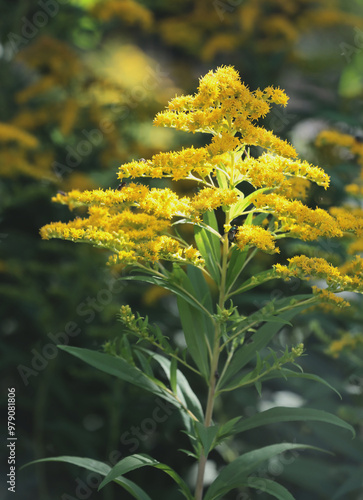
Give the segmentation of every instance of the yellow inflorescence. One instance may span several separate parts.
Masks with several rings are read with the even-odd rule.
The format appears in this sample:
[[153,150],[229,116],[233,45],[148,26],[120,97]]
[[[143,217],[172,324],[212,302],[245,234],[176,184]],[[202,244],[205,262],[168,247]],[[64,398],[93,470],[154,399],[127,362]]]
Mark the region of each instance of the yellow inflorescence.
[[4,142],[15,141],[19,143],[23,146],[27,148],[35,148],[38,144],[38,139],[34,136],[16,126],[12,125],[8,123],[0,123],[0,142]]
[[[306,162],[297,160],[294,148],[271,132],[257,125],[257,120],[266,116],[273,104],[286,106],[288,98],[282,89],[270,87],[251,91],[241,80],[237,71],[232,67],[222,67],[206,74],[200,81],[196,94],[176,97],[170,101],[166,111],[159,113],[155,119],[155,124],[192,132],[210,133],[210,142],[201,148],[187,147],[178,151],[155,154],[149,159],[139,159],[120,166],[118,176],[122,182],[118,189],[75,190],[55,196],[54,201],[68,205],[71,209],[84,206],[88,208],[88,217],[78,218],[68,223],[54,223],[41,228],[43,239],[56,237],[77,241],[85,241],[107,249],[111,252],[110,262],[125,264],[153,264],[160,260],[192,264],[204,269],[204,262],[195,245],[183,240],[173,229],[175,221],[201,225],[204,213],[220,209],[221,214],[234,212],[225,221],[228,232],[234,222],[230,219],[251,215],[253,221],[259,212],[272,215],[267,224],[253,225],[248,222],[234,229],[237,248],[255,247],[267,253],[275,253],[279,251],[275,244],[276,240],[287,236],[309,241],[322,237],[341,237],[345,231],[361,233],[359,214],[355,213],[350,217],[338,212],[330,214],[321,209],[311,209],[295,198],[304,195],[311,182],[327,189],[330,179],[323,170]],[[297,275],[308,279],[312,276],[325,277],[331,290],[338,291],[346,287],[351,290],[360,288],[352,272],[341,273],[324,259],[312,259],[302,256],[290,260],[289,266],[275,266],[276,275],[283,277]],[[187,180],[197,183],[199,189],[189,196],[180,196],[169,188],[149,187],[126,179],[137,179],[144,177],[156,179],[169,178],[174,181]],[[240,188],[242,182],[247,182],[256,191],[247,202]],[[255,145],[265,150],[258,159],[249,155]],[[226,235],[219,238],[229,245]]]
[[267,212],[274,214],[276,219],[275,226],[275,232],[299,238],[305,241],[310,241],[315,240],[320,237],[340,237],[344,234],[337,224],[337,221],[325,211],[321,209],[311,209],[298,200],[289,200],[282,196],[275,194],[271,194],[257,193],[254,199],[255,207]]
[[329,291],[337,292],[345,290],[348,291],[363,292],[363,286],[362,282],[363,272],[363,260],[359,258],[348,264],[343,268],[339,269],[335,267],[322,258],[310,258],[303,255],[290,258],[288,266],[277,264],[273,266],[278,276],[287,279],[292,276],[298,277],[302,279],[309,280],[316,278],[321,278],[326,280]]
[[94,16],[102,21],[107,21],[113,18],[120,18],[125,24],[133,26],[134,25],[140,26],[145,29],[149,29],[152,25],[153,21],[153,17],[151,11],[146,8],[138,2],[131,0],[115,1],[117,0],[108,0],[99,2],[94,6],[91,12]]
[[328,348],[326,352],[331,355],[335,358],[338,358],[341,353],[347,348],[351,351],[355,351],[358,347],[363,345],[363,335],[353,335],[347,332],[342,335],[340,339],[332,341]]
[[312,286],[312,290],[314,295],[318,296],[323,302],[323,303],[333,307],[333,309],[337,307],[340,308],[349,307],[350,303],[345,300],[341,297],[339,297],[334,293],[326,289],[322,289],[315,286]]
[[275,247],[274,239],[270,232],[266,230],[261,227],[252,225],[245,225],[239,229],[236,235],[237,245],[242,249],[249,245],[253,246],[262,250],[268,253],[274,253],[279,252],[279,249]]
[[288,158],[267,154],[263,154],[258,158],[248,158],[243,161],[238,162],[237,168],[243,177],[241,180],[245,180],[249,182],[256,188],[263,187],[279,188],[280,191],[291,189],[291,179],[303,179],[314,182],[319,185],[325,188],[329,187],[329,176],[323,170],[318,167],[313,166],[306,162],[295,161]]

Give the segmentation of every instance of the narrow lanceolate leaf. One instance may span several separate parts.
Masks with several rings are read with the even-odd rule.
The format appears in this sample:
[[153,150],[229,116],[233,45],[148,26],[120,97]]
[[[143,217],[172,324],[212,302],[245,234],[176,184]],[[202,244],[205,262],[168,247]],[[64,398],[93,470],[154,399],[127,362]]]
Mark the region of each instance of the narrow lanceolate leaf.
[[316,409],[302,408],[276,407],[254,415],[253,416],[237,422],[231,432],[231,434],[236,434],[242,432],[264,425],[275,423],[294,421],[316,421],[330,424],[347,429],[351,432],[353,437],[355,436],[355,431],[353,427],[338,417],[325,411]]
[[320,377],[316,375],[308,373],[301,372],[297,372],[286,368],[280,368],[282,369],[272,371],[265,376],[264,376],[262,380],[269,380],[275,378],[301,378],[318,382],[324,385],[333,391],[342,399],[340,393],[331,385],[327,381]]
[[177,303],[181,322],[189,352],[194,361],[195,365],[207,381],[209,378],[209,368],[207,342],[208,342],[208,333],[211,329],[210,321],[201,313],[194,308],[180,297],[177,298]]
[[247,205],[244,197],[243,193],[240,192],[240,196],[237,202],[236,202],[230,207],[229,216],[231,221],[237,217],[242,214]]
[[[243,214],[246,208],[250,205],[252,200],[256,195],[257,193],[261,193],[267,190],[269,188],[263,188],[256,191],[255,191],[246,197],[244,198],[240,198],[235,204],[231,206],[230,211],[230,219],[232,220]],[[252,218],[252,213],[251,216]]]
[[148,391],[168,401],[178,407],[180,406],[173,396],[169,394],[164,384],[156,379],[145,374],[136,367],[133,366],[123,359],[99,352],[86,349],[67,346],[57,346],[61,349],[71,354],[92,366],[100,370]]
[[[197,247],[205,262],[206,267],[215,282],[218,284],[220,283],[220,270],[218,265],[220,262],[221,255],[220,244],[220,238],[211,232],[199,226],[194,226],[195,236],[195,240]],[[214,212],[208,210],[203,217],[205,223],[214,229],[218,227],[215,217]]]
[[172,468],[152,458],[145,454],[134,454],[118,462],[111,470],[99,486],[99,490],[105,486],[105,485],[119,477],[133,470],[141,468],[146,466],[150,466],[161,470],[170,476],[177,484],[184,495],[189,500],[193,500],[193,496],[185,482],[180,477]]
[[126,276],[122,278],[123,280],[134,281],[140,281],[149,283],[155,285],[159,286],[172,292],[187,302],[192,306],[202,312],[205,312],[200,303],[195,299],[194,299],[179,286],[168,279],[164,279],[157,277],[145,275],[137,275],[133,276]]
[[[33,461],[23,466],[22,468],[30,465],[42,462],[63,462],[78,466],[99,474],[104,477],[108,475],[111,470],[110,466],[102,462],[87,458],[68,456],[60,456]],[[137,500],[152,500],[143,489],[142,489],[132,481],[122,477],[115,477],[114,482],[122,486]]]
[[187,276],[189,279],[192,286],[192,292],[201,304],[212,314],[214,313],[213,306],[213,301],[211,291],[205,279],[203,272],[198,268],[189,264],[187,267]]
[[295,449],[313,449],[323,451],[311,446],[288,443],[272,445],[246,453],[235,460],[224,468],[208,489],[206,494],[203,500],[218,500],[229,491],[235,488],[246,485],[248,476],[259,468],[262,463],[283,452]]
[[227,291],[231,286],[237,279],[242,270],[247,257],[249,247],[248,247],[242,251],[236,246],[234,246],[231,251],[231,254],[227,270],[226,287]]
[[221,244],[220,237],[215,235],[217,232],[219,236],[219,231],[218,224],[214,210],[209,210],[211,211],[206,211],[203,215],[203,220],[206,225],[212,228],[215,232],[210,232],[210,241],[213,248],[213,253],[216,257],[219,263],[221,256]]
[[[178,368],[176,373],[177,381],[177,393],[179,390],[185,401],[186,405],[197,418],[201,423],[204,419],[203,411],[201,404],[199,400],[192,389],[187,379],[181,371]],[[157,361],[164,371],[167,377],[169,378],[171,371],[171,363],[168,359],[161,355],[147,349],[143,348],[142,349],[143,352],[147,352],[155,361]]]
[[[211,318],[211,312],[208,308],[210,303],[209,299],[204,299],[205,306],[202,304],[205,310],[196,309],[192,307],[180,294],[177,298],[177,302],[180,318],[189,352],[194,361],[197,368],[208,381],[209,377],[208,343],[210,346],[214,337],[214,327]],[[198,300],[199,295],[203,291],[200,289],[195,289],[189,276],[178,266],[174,266],[172,274],[175,281],[178,285],[184,289],[200,303]],[[194,281],[194,276],[190,269],[189,270]]]
[[276,498],[280,500],[295,500],[294,498],[288,490],[280,484],[273,480],[262,477],[254,477],[250,476],[245,486],[258,490],[257,493],[265,492]]
[[170,385],[172,390],[176,395],[177,391],[177,362],[176,358],[172,358],[170,365]]

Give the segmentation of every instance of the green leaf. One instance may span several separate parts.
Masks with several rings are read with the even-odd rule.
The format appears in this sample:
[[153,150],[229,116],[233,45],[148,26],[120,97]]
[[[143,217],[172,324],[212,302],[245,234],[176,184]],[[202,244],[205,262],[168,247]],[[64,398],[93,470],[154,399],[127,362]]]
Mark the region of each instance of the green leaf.
[[249,247],[247,247],[242,251],[236,245],[231,248],[231,254],[227,269],[226,288],[228,290],[238,277],[242,270],[248,254]]
[[258,469],[263,462],[270,459],[275,456],[286,451],[296,449],[313,449],[323,451],[315,447],[300,444],[282,443],[268,446],[243,454],[231,463],[224,467],[207,491],[204,500],[216,500],[220,498],[232,489],[248,484],[247,479],[250,474]]
[[172,468],[152,458],[145,454],[135,454],[125,458],[116,464],[107,475],[100,485],[99,490],[103,488],[105,485],[126,473],[146,466],[150,466],[162,470],[167,474],[177,483],[185,497],[189,500],[193,500],[193,496],[185,482],[180,477]]
[[207,344],[208,340],[208,330],[210,330],[210,326],[207,326],[207,318],[194,308],[193,308],[185,301],[181,297],[177,297],[177,303],[181,322],[189,352],[194,361],[196,366],[207,381],[209,378],[209,368]]
[[[283,321],[275,324],[269,322],[261,326],[255,334],[253,335],[251,343],[242,345],[236,352],[220,383],[220,387],[224,388],[229,380],[245,366],[255,357],[256,353],[260,351],[267,346],[274,336],[278,333],[282,326],[282,322],[288,322],[297,314],[306,308],[306,305],[301,305],[297,302],[292,308],[279,314],[279,319]],[[291,302],[291,298],[278,300],[274,304],[275,309],[287,307]],[[300,295],[293,298],[298,301],[311,296],[309,295]],[[245,319],[247,323],[249,318]]]
[[254,384],[259,396],[260,398],[262,394],[262,386],[261,381],[257,380],[259,381],[255,381]]
[[225,189],[229,187],[229,184],[227,176],[223,169],[219,168],[217,169],[216,170],[216,175],[219,187],[221,188],[225,188]]
[[[239,199],[236,203],[231,206],[230,211],[230,220],[232,220],[243,214],[246,208],[251,204],[251,200],[255,197],[257,193],[263,192],[269,189],[270,188],[263,188],[256,191],[254,191],[249,195],[243,199]],[[252,217],[252,214],[248,214],[251,215]]]
[[86,349],[68,346],[60,345],[59,349],[63,350],[87,363],[92,366],[100,370],[148,391],[168,401],[177,407],[180,406],[173,396],[168,393],[164,384],[156,379],[145,374],[136,367],[132,366],[123,359],[99,352]]
[[193,458],[198,461],[198,456],[194,453],[193,453],[189,450],[187,450],[179,448],[178,451],[185,453],[186,455]]
[[234,430],[236,425],[240,420],[241,422],[241,417],[236,417],[219,426],[219,429],[216,441],[216,445],[220,443],[227,438],[235,434]]
[[176,358],[172,358],[171,360],[170,367],[170,383],[172,391],[176,394],[177,392],[177,362]]
[[[189,352],[193,359],[198,369],[207,380],[209,379],[209,371],[208,344],[212,344],[214,336],[214,327],[211,319],[209,316],[210,312],[206,309],[201,311],[191,307],[187,301],[183,300],[183,296],[177,296],[177,302],[180,318]],[[193,284],[188,275],[178,266],[174,266],[173,271],[174,278],[183,289],[187,290],[190,294],[194,296],[196,301],[199,292],[194,289]],[[193,271],[189,270],[193,276]],[[206,300],[206,305],[208,305],[208,300]]]
[[171,279],[163,279],[158,277],[145,275],[138,275],[136,276],[126,276],[122,278],[123,280],[134,281],[140,281],[149,283],[155,285],[159,286],[172,292],[197,309],[204,313],[205,313],[204,309],[201,306],[196,299],[187,294],[178,284],[172,282]]
[[201,422],[196,422],[196,430],[202,444],[205,456],[208,456],[209,452],[214,448],[214,443],[216,438],[219,431],[219,426],[217,425],[206,427]]
[[[78,466],[99,474],[106,477],[111,471],[111,467],[104,463],[92,459],[69,456],[61,456],[59,457],[54,457],[36,460],[24,465],[22,468],[34,464],[42,462],[63,462]],[[144,490],[143,490],[133,482],[125,478],[117,477],[113,481],[125,488],[132,496],[138,500],[151,500]]]
[[[205,262],[206,267],[215,282],[218,284],[220,283],[220,272],[219,265],[221,256],[220,243],[220,239],[212,233],[201,227],[195,225],[194,228],[196,245]],[[205,221],[209,221],[214,225],[215,219],[214,212],[208,210],[203,217]]]
[[295,500],[294,498],[287,489],[275,481],[264,477],[256,477],[250,476],[245,486],[259,490],[257,493],[265,492],[271,495],[280,500]]
[[[219,232],[218,223],[216,218],[215,211],[210,210],[203,213],[203,220],[205,224],[214,230],[214,232],[209,232],[210,241],[213,248],[213,253],[219,263],[221,256],[221,242]],[[218,236],[215,234],[218,233]]]
[[143,354],[141,353],[139,349],[134,349],[134,352],[138,359],[140,363],[142,370],[146,375],[150,377],[154,377],[154,375],[151,367],[150,364]]
[[353,427],[338,417],[332,414],[322,410],[303,408],[276,407],[254,415],[253,416],[238,422],[231,431],[231,434],[234,434],[246,431],[260,426],[283,422],[298,421],[318,421],[338,426],[349,430],[355,437],[355,431]]
[[249,290],[261,285],[261,284],[273,279],[278,279],[275,274],[272,270],[268,270],[260,273],[251,277],[251,278],[245,281],[244,282],[239,288],[235,290],[231,293],[229,293],[229,297],[243,292],[244,293]]
[[260,213],[254,217],[252,221],[252,225],[256,225],[256,226],[261,224],[266,218],[268,214],[266,213]]
[[[178,395],[182,395],[186,405],[191,412],[195,415],[201,423],[204,419],[203,409],[199,400],[191,388],[187,379],[182,372],[178,368],[177,373],[177,387],[179,390]],[[142,348],[143,351],[148,353],[157,362],[158,362],[164,371],[167,377],[169,377],[171,372],[171,362],[163,356],[144,348]]]
[[238,200],[230,207],[229,216],[230,220],[232,221],[240,215],[242,214],[247,205],[246,204],[244,196],[242,192],[240,192],[240,195]]
[[282,377],[286,379],[289,378],[301,378],[311,380],[322,384],[329,388],[333,391],[342,399],[341,394],[332,386],[326,381],[322,378],[316,375],[308,373],[300,372],[296,372],[292,370],[285,368],[280,368],[279,370],[275,370],[271,372],[264,376],[262,380],[269,380],[275,378],[280,378]]
[[204,307],[213,315],[213,302],[211,292],[204,275],[202,271],[194,266],[188,264],[187,269],[187,275],[189,279],[193,289],[193,294]]

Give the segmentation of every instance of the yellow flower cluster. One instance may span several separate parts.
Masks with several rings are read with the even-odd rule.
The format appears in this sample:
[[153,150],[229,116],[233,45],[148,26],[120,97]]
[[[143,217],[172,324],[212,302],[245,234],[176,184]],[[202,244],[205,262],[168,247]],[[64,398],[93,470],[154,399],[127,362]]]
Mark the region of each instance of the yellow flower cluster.
[[275,247],[274,239],[271,233],[261,227],[253,225],[244,225],[237,230],[236,236],[236,240],[239,247],[243,250],[247,246],[253,246],[267,253],[278,253],[279,249]]
[[192,198],[191,203],[195,216],[199,213],[203,213],[210,210],[214,210],[219,207],[224,206],[229,207],[238,200],[238,196],[236,192],[229,189],[217,188],[205,188],[200,191],[197,195]]
[[160,153],[152,156],[151,160],[146,161],[145,159],[124,164],[119,169],[118,176],[120,180],[127,178],[146,177],[155,178],[170,177],[174,180],[188,179],[195,179],[195,175],[203,178],[213,173],[215,165],[218,163],[219,159],[218,157],[214,159],[209,153],[206,148],[196,148],[190,147],[177,152]]
[[356,350],[357,346],[363,345],[363,335],[353,335],[349,332],[345,332],[339,340],[334,340],[329,346],[326,352],[331,355],[335,358],[338,358],[341,353],[345,348],[349,348],[350,351]]
[[363,143],[358,140],[353,136],[349,134],[345,134],[338,131],[330,130],[323,130],[318,136],[316,140],[316,145],[319,146],[329,145],[345,147],[349,149],[353,154],[358,156],[361,164],[363,163]]
[[178,3],[178,12],[170,9],[159,16],[160,20],[156,20],[155,30],[167,45],[176,46],[196,57],[200,56],[204,60],[211,60],[219,55],[242,50],[246,45],[251,51],[272,53],[277,51],[281,55],[294,52],[294,57],[301,57],[301,51],[295,51],[297,39],[306,32],[327,27],[348,25],[354,27],[363,25],[361,18],[340,8],[338,2],[333,0],[250,0],[225,2],[221,1],[212,2],[213,8],[208,0],[196,0],[182,9],[183,2]]
[[340,228],[344,231],[352,233],[359,237],[363,237],[363,209],[356,207],[332,207],[330,210],[331,215],[333,215],[336,219]]
[[[240,146],[247,144],[260,146],[269,150],[288,157],[296,157],[296,152],[291,145],[275,136],[273,133],[255,125],[256,120],[265,116],[270,110],[270,105],[273,103],[286,106],[288,99],[286,95],[281,89],[268,87],[263,90],[250,91],[241,81],[238,73],[233,67],[220,67],[215,72],[211,71],[201,78],[197,93],[193,96],[192,95],[177,97],[170,101],[167,111],[158,113],[154,121],[154,125],[170,127],[186,131],[210,133],[217,136],[227,132],[232,139],[237,132],[241,135]],[[235,142],[236,147],[239,143]]]
[[78,218],[67,223],[52,223],[41,228],[41,235],[43,239],[60,238],[77,242],[87,242],[99,247],[108,249],[113,253],[109,261],[114,264],[118,263],[129,264],[140,262],[155,262],[162,259],[185,263],[191,263],[198,266],[204,264],[197,250],[192,249],[188,246],[182,246],[176,239],[163,233],[170,229],[170,222],[144,213],[134,213],[126,209],[121,212],[112,213],[107,207],[91,206],[89,210],[89,219]]
[[6,142],[15,141],[20,144],[24,147],[29,148],[35,148],[38,144],[38,139],[34,136],[23,130],[15,126],[8,123],[0,123],[0,142]]
[[[58,85],[68,85],[73,78],[80,72],[81,64],[77,56],[67,44],[48,36],[42,36],[32,44],[25,48],[17,55],[17,59],[26,63],[27,66],[39,70],[40,74],[40,78],[36,81],[17,94],[17,101],[20,103],[25,103],[34,97],[47,91]],[[45,74],[41,75],[43,70],[46,69]]]
[[272,193],[271,194],[257,193],[253,202],[256,208],[264,212],[271,213],[275,216],[275,233],[284,233],[293,237],[297,237],[305,241],[310,241],[315,240],[320,237],[340,237],[344,234],[338,226],[336,220],[328,213],[322,209],[311,209],[298,200],[289,200],[282,196]]
[[145,29],[149,29],[151,27],[153,20],[152,12],[138,2],[131,0],[108,0],[99,2],[92,8],[91,13],[93,16],[103,21],[107,21],[113,18],[119,18],[126,24],[131,26],[136,25],[140,26]]
[[[74,207],[88,206],[89,218],[76,220],[67,224],[60,223],[47,226],[42,230],[43,237],[62,237],[68,239],[88,241],[112,251],[114,262],[155,262],[161,259],[182,262],[192,262],[202,267],[203,262],[197,250],[172,233],[174,222],[200,223],[203,214],[221,207],[227,215],[225,223],[230,224],[232,218],[260,212],[273,215],[273,221],[267,226],[245,224],[236,230],[236,244],[241,249],[251,245],[267,253],[276,253],[275,240],[286,236],[297,237],[308,241],[323,237],[342,236],[348,222],[337,218],[321,209],[311,209],[292,197],[304,192],[307,184],[313,182],[325,188],[329,186],[329,178],[320,168],[295,159],[296,153],[292,146],[256,124],[257,119],[266,115],[273,104],[286,105],[288,98],[280,88],[268,87],[251,92],[241,80],[237,71],[232,67],[223,66],[201,77],[197,94],[177,97],[170,101],[167,110],[156,115],[155,124],[195,132],[202,132],[211,134],[211,142],[202,148],[189,147],[176,152],[165,152],[153,155],[149,160],[141,159],[120,166],[118,176],[122,182],[117,190],[72,191],[67,194],[57,194],[55,201]],[[125,183],[123,179],[140,177],[159,178],[168,177],[175,181],[186,179],[198,182],[200,190],[189,196],[179,196],[169,188],[152,188],[133,182]],[[244,194],[239,188],[241,181],[248,181],[257,191],[246,203]],[[246,153],[255,144],[268,150],[255,160]],[[220,239],[228,244],[226,237]]]
[[332,291],[326,289],[322,289],[315,286],[312,286],[312,288],[313,294],[317,296],[323,301],[324,305],[328,305],[332,306],[332,308],[338,307],[339,308],[349,307],[350,303],[345,300],[341,297],[336,296]]
[[306,162],[295,161],[290,159],[279,156],[273,156],[269,154],[264,154],[256,159],[251,157],[237,163],[236,167],[243,177],[239,180],[245,180],[249,182],[256,188],[265,187],[273,188],[278,187],[281,192],[290,192],[291,187],[291,179],[303,179],[314,182],[319,185],[325,188],[329,187],[329,176],[323,170],[318,167],[313,166]]
[[144,185],[131,183],[119,190],[114,190],[110,189],[104,190],[98,189],[90,191],[82,191],[74,190],[67,193],[58,193],[52,200],[59,203],[68,205],[71,209],[82,206],[99,206],[122,210],[126,207],[136,207],[147,214],[153,215],[160,219],[171,219],[176,216],[198,219],[199,215],[209,210],[214,210],[221,206],[230,206],[237,201],[237,193],[228,189],[216,188],[217,187],[201,189],[197,194],[190,198],[186,197],[179,198],[177,194],[168,188],[159,189],[154,187],[150,189]]
[[315,278],[321,278],[326,280],[328,287],[328,291],[338,292],[345,291],[363,292],[363,284],[362,280],[363,274],[363,259],[358,258],[343,269],[339,269],[335,267],[322,258],[311,258],[301,255],[290,258],[288,266],[279,264],[273,265],[277,276],[287,279],[292,276],[298,277],[302,279],[309,280]]
[[[346,148],[353,154],[361,168],[355,182],[350,184],[345,187],[346,193],[359,200],[363,198],[363,145],[362,141],[351,135],[329,130],[325,130],[320,133],[316,141],[318,146],[330,145],[339,146]],[[355,239],[350,239],[347,246],[347,253],[352,254],[363,252],[363,209],[351,204],[347,204],[342,206],[330,208],[330,212],[337,221],[337,223],[342,230],[355,236]]]

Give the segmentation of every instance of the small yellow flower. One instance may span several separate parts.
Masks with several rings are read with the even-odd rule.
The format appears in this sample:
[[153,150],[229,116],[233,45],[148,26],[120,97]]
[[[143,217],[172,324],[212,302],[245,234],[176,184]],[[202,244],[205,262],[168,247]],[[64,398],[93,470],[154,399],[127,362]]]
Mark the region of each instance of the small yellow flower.
[[253,246],[258,248],[268,253],[274,253],[279,252],[279,249],[275,247],[274,239],[270,232],[258,226],[250,225],[244,225],[237,230],[236,237],[237,243],[240,248],[243,249],[247,246]]

